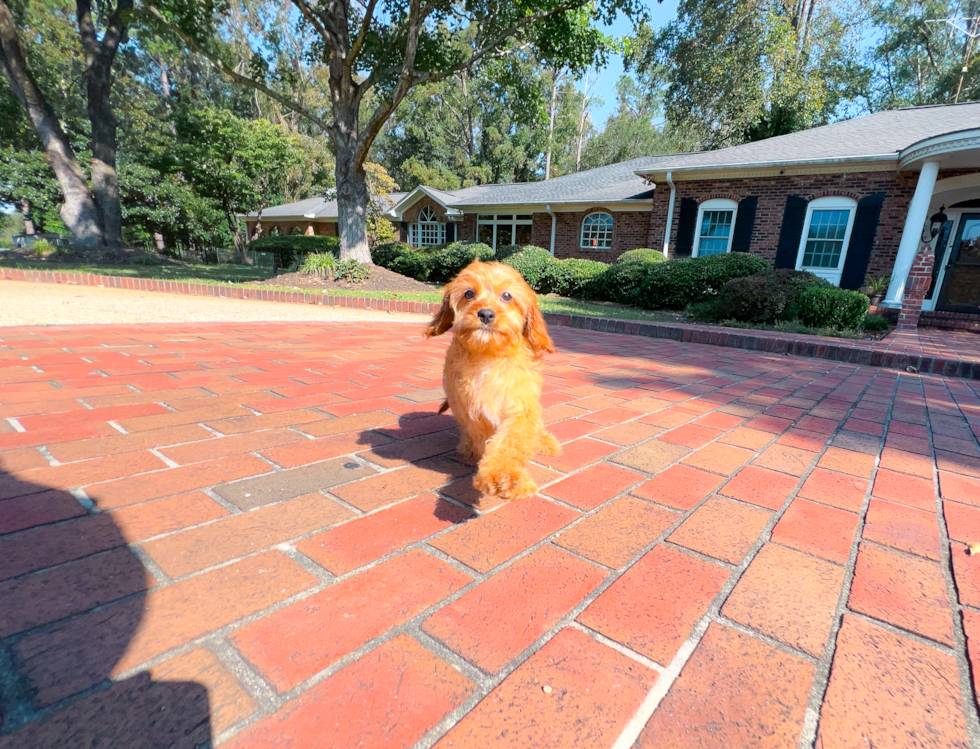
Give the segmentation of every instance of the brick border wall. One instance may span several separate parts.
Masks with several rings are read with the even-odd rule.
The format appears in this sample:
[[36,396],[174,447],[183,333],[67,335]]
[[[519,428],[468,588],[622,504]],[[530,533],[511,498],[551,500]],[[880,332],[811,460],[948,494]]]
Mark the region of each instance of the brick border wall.
[[[551,326],[606,332],[820,359],[860,365],[903,370],[912,367],[918,372],[980,381],[980,362],[950,360],[892,352],[843,343],[837,344],[824,339],[795,339],[774,333],[672,323],[645,322],[545,313],[546,322]],[[393,300],[247,288],[241,287],[37,270],[0,268],[0,280],[5,280],[90,286],[223,298],[332,306],[431,315],[439,309],[439,303]]]

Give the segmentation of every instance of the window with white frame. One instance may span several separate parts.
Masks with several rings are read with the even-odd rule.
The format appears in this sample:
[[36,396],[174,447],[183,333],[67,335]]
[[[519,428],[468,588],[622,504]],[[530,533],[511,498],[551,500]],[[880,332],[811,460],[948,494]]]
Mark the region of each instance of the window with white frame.
[[836,285],[839,284],[856,211],[857,203],[853,199],[841,197],[826,197],[811,201],[808,205],[797,261],[796,268],[812,272]]
[[478,214],[477,221],[477,241],[488,245],[495,249],[511,245],[526,245],[531,243],[533,218],[531,214]]
[[734,224],[737,211],[737,204],[734,200],[722,199],[712,199],[703,202],[699,205],[699,209],[695,235],[694,257],[703,257],[711,255],[727,253],[731,251]]
[[613,218],[610,214],[602,212],[597,212],[587,215],[584,219],[582,225],[580,247],[587,249],[611,249],[613,233]]
[[440,245],[445,243],[446,231],[446,224],[438,221],[435,212],[431,206],[425,206],[420,211],[416,223],[410,224],[410,244],[414,247]]

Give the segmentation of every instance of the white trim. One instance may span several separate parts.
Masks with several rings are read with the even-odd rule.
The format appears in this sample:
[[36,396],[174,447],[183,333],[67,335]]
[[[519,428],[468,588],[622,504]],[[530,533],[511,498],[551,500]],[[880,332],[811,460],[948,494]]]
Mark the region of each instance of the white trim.
[[552,210],[550,204],[545,206],[545,210],[551,217],[550,253],[553,257],[555,254],[555,246],[556,230],[557,216]]
[[737,214],[738,204],[736,201],[728,199],[711,199],[700,203],[699,207],[694,238],[694,245],[692,249],[692,257],[696,258],[700,256],[700,245],[702,224],[705,211],[730,211],[732,214],[731,224],[726,247],[722,253],[711,253],[714,254],[724,254],[730,252],[733,240],[735,222]]
[[[517,226],[524,226],[533,227],[533,213],[519,213],[515,211],[506,214],[490,213],[477,214],[476,242],[480,242],[480,226],[492,226],[492,241],[490,245],[493,249],[497,249],[498,226],[509,226],[511,230],[511,244],[516,244]],[[519,219],[519,215],[529,217]],[[508,216],[509,218],[500,218],[500,216]]]
[[462,216],[462,212],[448,205],[444,199],[431,189],[424,186],[420,185],[406,195],[388,210],[387,215],[398,220],[402,219],[404,212],[424,197],[428,197],[439,205],[444,208],[448,219],[458,215]]
[[927,220],[939,169],[938,161],[927,161],[922,164],[914,193],[908,207],[898,250],[893,266],[888,290],[883,305],[900,308],[903,302],[907,277],[920,246],[924,227]]
[[980,127],[956,132],[952,132],[922,140],[904,149],[900,155],[899,168],[903,169],[919,161],[926,159],[934,159],[938,156],[968,150],[975,150],[980,148]]
[[[836,167],[849,164],[862,165],[875,162],[888,162],[894,169],[894,164],[898,159],[898,155],[894,153],[847,157],[828,157],[820,158],[764,161],[731,162],[715,164],[695,164],[686,166],[674,164],[667,164],[633,172],[638,176],[649,178],[664,174],[669,170],[674,174],[676,180],[679,173],[701,170],[705,171],[759,169],[765,169],[799,167],[815,167],[819,166]],[[691,156],[696,154],[681,154]]]
[[[809,201],[796,261],[795,270],[806,270],[825,279],[839,287],[842,271],[845,263],[857,208],[857,200],[841,196],[831,196]],[[830,210],[847,210],[849,214],[837,267],[804,267],[803,262],[812,216],[815,210],[819,211]]]
[[667,214],[667,218],[664,233],[663,254],[665,258],[669,258],[669,243],[676,198],[676,186],[672,179],[672,173],[668,171],[666,175],[666,181],[670,189]]
[[[598,211],[592,211],[585,215],[582,220],[580,226],[579,249],[593,250],[594,251],[611,249],[614,237],[615,229],[615,220],[611,214],[605,211],[602,210]],[[586,223],[592,216],[608,216],[613,225],[608,228],[608,246],[600,246],[598,242],[594,245],[586,242],[585,233]]]

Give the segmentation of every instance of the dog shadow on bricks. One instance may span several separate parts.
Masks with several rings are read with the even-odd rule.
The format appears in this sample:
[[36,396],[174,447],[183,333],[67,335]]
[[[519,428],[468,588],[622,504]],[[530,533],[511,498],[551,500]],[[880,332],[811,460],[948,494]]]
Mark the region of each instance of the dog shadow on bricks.
[[166,662],[149,671],[135,671],[126,654],[136,642],[154,579],[130,548],[111,514],[90,512],[73,494],[22,481],[0,470],[0,749],[36,749],[54,747],[192,748],[212,739],[208,689],[194,681],[186,681]]
[[[450,413],[438,414],[436,405],[430,410],[409,412],[401,415],[397,425],[363,431],[357,442],[370,447],[370,453],[365,454],[365,458],[393,468],[410,466],[426,473],[426,481],[431,487],[467,505],[479,508],[481,496],[472,486],[472,479],[477,467],[462,460],[455,450],[459,437],[458,426]],[[440,498],[433,513],[438,519],[458,523],[470,518],[471,514],[452,503]],[[422,493],[414,488],[408,488],[413,494]],[[378,434],[386,441],[380,441]]]

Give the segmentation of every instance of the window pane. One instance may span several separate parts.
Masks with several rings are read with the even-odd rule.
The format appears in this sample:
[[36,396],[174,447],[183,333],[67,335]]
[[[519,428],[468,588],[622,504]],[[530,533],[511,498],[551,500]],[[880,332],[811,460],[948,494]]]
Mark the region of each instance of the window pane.
[[611,248],[613,224],[613,219],[611,215],[603,213],[595,213],[587,216],[583,222],[580,246],[584,248],[601,249],[607,249]]
[[510,221],[513,219],[513,215],[496,215],[495,217],[498,222],[501,221]]
[[503,247],[512,244],[512,224],[497,224],[497,242],[496,247]]
[[480,214],[477,221],[482,222],[486,221],[491,222],[496,218],[492,215],[486,214]]
[[518,245],[526,245],[531,243],[532,231],[532,227],[529,225],[519,225],[516,226],[514,243]]
[[429,222],[419,223],[419,244],[422,246],[430,246],[443,244],[445,235],[445,224]]
[[478,229],[478,241],[493,247],[493,234],[494,226],[491,224],[479,224]]
[[728,249],[732,226],[733,211],[703,211],[698,247],[698,256],[704,256],[725,253]]
[[516,220],[519,221],[528,221],[528,222],[532,221],[532,215],[516,215]]
[[834,268],[838,266],[843,249],[844,238],[850,214],[850,210],[814,210],[811,215],[810,224],[808,230],[802,266],[813,268]]

